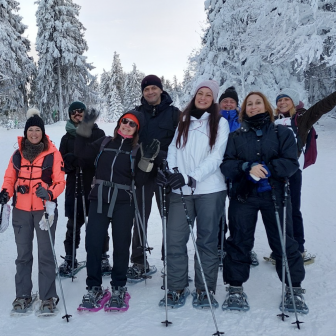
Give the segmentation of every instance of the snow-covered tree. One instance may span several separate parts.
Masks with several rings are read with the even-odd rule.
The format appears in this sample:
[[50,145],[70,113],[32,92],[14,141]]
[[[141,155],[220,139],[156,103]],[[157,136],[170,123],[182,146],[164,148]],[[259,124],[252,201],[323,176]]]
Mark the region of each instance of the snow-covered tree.
[[60,120],[63,120],[66,108],[73,100],[78,99],[84,100],[90,94],[91,88],[89,84],[94,78],[89,71],[94,67],[87,60],[83,54],[88,48],[84,36],[85,28],[78,19],[80,7],[71,0],[37,0],[38,8],[36,14],[38,30],[36,43],[36,47],[39,57],[38,65],[37,88],[39,102],[44,116],[48,120],[52,120],[52,111],[56,109],[59,112]]
[[16,115],[12,118],[19,119],[25,118],[24,108],[28,107],[28,91],[32,76],[36,68],[32,59],[27,54],[30,49],[30,41],[23,36],[27,26],[21,22],[22,18],[18,13],[19,7],[19,2],[12,0],[0,0],[0,114]]
[[113,122],[118,120],[123,113],[124,111],[122,103],[121,105],[121,100],[120,95],[116,87],[113,87],[111,93],[109,110],[108,117],[107,121]]
[[133,68],[131,72],[126,74],[126,76],[123,89],[124,95],[124,111],[127,111],[135,108],[135,106],[140,105],[140,100],[142,96],[141,87],[141,82],[145,75],[137,69],[136,64],[133,64]]

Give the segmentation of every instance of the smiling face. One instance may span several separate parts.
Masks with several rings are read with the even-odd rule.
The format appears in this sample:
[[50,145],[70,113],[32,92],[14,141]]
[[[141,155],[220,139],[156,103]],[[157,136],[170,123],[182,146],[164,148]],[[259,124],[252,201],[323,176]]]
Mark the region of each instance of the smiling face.
[[277,103],[277,108],[280,113],[285,113],[289,111],[290,111],[290,109],[294,107],[294,105],[292,99],[288,97],[283,97],[279,99]]
[[40,127],[34,126],[32,126],[28,128],[27,133],[27,138],[29,142],[33,144],[37,144],[41,142],[42,138],[42,131]]
[[224,98],[220,103],[220,109],[223,110],[227,111],[234,110],[237,108],[237,103],[234,99],[230,98]]
[[133,127],[130,126],[130,122],[133,123],[135,122],[130,119],[126,118],[124,118],[122,119],[127,121],[127,123],[125,125],[124,122],[121,122],[119,128],[121,133],[128,136],[133,136],[137,129],[137,126]]
[[205,87],[201,87],[197,92],[195,98],[195,107],[199,109],[204,110],[208,109],[212,104],[213,102],[213,95],[212,91],[209,88]]
[[264,101],[262,97],[256,94],[252,94],[247,98],[246,105],[246,113],[248,117],[251,117],[258,114],[265,113],[266,111],[265,105]]
[[161,95],[163,92],[160,88],[155,85],[148,85],[150,86],[146,86],[143,91],[143,96],[149,105],[151,105],[155,106],[161,103]]
[[82,120],[84,115],[84,110],[82,109],[79,109],[71,111],[71,119],[75,124],[79,124]]

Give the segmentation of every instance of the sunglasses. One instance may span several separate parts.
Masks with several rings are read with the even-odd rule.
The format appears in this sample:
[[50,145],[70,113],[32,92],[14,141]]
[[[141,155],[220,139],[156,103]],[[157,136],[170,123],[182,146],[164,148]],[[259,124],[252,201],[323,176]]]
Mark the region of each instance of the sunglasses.
[[84,109],[74,109],[76,110],[72,110],[70,113],[71,115],[75,115],[77,113],[83,113],[84,111]]
[[137,126],[137,125],[134,121],[124,118],[121,120],[122,124],[129,124],[129,126],[133,128]]

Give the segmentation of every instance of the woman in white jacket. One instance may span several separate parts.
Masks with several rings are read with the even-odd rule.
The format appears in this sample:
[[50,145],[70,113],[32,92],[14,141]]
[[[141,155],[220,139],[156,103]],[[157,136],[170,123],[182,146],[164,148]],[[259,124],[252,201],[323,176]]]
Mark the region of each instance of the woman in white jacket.
[[[196,218],[197,227],[197,245],[210,294],[213,306],[219,306],[214,297],[216,287],[218,268],[217,243],[218,223],[223,211],[226,194],[226,183],[219,167],[223,159],[229,133],[229,127],[227,122],[219,113],[219,108],[216,102],[219,89],[217,82],[210,80],[198,84],[194,97],[181,115],[179,124],[172,142],[169,147],[167,160],[170,171],[167,181],[172,190],[167,227],[167,240],[168,294],[167,304],[172,307],[179,307],[183,305],[190,292],[188,288],[188,263],[187,244],[190,232],[180,193],[181,187],[192,224]],[[202,278],[199,266],[195,255],[195,290],[193,294],[193,306],[203,308],[210,305]],[[165,305],[165,298],[160,301],[160,305]]]

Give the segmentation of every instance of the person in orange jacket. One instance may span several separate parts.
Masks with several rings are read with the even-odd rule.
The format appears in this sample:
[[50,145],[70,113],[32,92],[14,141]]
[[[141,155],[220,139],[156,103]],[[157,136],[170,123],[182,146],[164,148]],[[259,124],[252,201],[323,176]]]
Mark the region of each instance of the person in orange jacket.
[[52,239],[54,243],[56,226],[58,216],[57,207],[57,198],[63,191],[65,187],[65,177],[63,160],[60,153],[45,133],[44,123],[37,109],[29,109],[27,113],[27,121],[25,125],[23,137],[18,137],[19,148],[13,153],[6,170],[0,196],[0,203],[5,204],[13,197],[13,206],[12,221],[17,249],[15,284],[16,288],[16,298],[13,303],[13,311],[17,313],[25,313],[31,306],[34,299],[32,292],[33,285],[31,277],[32,273],[33,257],[32,251],[33,246],[34,228],[36,232],[38,249],[38,265],[39,271],[38,276],[39,296],[42,302],[40,308],[44,311],[53,311],[58,301],[55,283],[55,264],[48,232],[48,226],[44,215],[45,211],[49,213],[49,222]]

